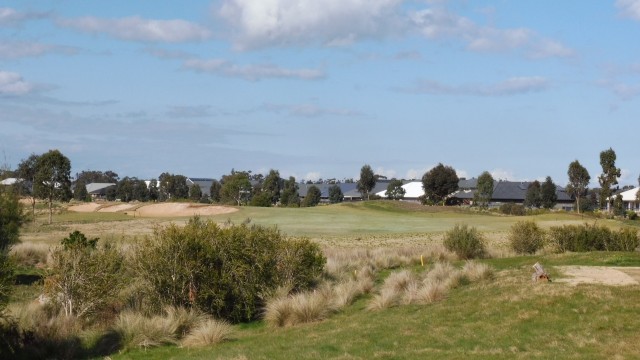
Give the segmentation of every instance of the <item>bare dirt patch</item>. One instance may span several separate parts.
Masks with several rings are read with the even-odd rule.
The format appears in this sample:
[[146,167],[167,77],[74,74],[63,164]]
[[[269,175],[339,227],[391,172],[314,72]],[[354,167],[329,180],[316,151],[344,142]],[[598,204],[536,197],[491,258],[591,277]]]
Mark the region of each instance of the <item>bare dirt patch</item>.
[[135,210],[135,216],[146,217],[166,217],[189,216],[199,215],[202,216],[208,216],[232,213],[238,211],[236,208],[223,206],[205,205],[201,205],[186,203],[163,203],[159,204],[154,204],[142,206]]
[[565,275],[570,277],[558,279],[555,281],[566,283],[570,285],[587,284],[597,284],[617,286],[640,285],[640,268],[636,267],[613,267],[591,266],[557,266],[556,268]]

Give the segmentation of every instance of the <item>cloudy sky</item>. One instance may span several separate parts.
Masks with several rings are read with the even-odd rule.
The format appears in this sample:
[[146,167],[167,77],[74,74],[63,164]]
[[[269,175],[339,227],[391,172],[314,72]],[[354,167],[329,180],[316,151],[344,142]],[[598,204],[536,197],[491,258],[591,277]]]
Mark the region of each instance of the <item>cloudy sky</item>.
[[358,177],[360,167],[367,162],[379,173],[391,177],[418,178],[438,162],[453,166],[461,176],[473,177],[487,170],[500,179],[531,180],[551,175],[558,184],[566,184],[568,163],[578,158],[595,180],[600,172],[599,152],[612,147],[618,155],[617,165],[623,169],[622,184],[637,184],[640,166],[640,0],[409,1],[405,0],[207,0],[177,1],[3,0],[0,6],[0,147],[3,163],[13,166],[30,154],[57,148],[71,159],[73,171],[112,169],[122,176],[155,177],[165,171],[196,177],[219,177],[234,168],[266,173],[271,167],[299,179]]

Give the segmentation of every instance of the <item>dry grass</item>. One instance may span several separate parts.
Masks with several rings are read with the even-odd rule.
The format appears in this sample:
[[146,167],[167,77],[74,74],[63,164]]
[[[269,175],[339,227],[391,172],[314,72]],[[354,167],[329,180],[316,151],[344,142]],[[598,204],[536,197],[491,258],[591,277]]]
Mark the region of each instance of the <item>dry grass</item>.
[[146,317],[142,314],[126,311],[119,314],[113,329],[121,338],[124,350],[139,347],[147,348],[167,344],[173,344],[177,343],[177,338],[174,332],[175,328],[172,323],[165,318],[160,316]]
[[50,247],[49,244],[28,242],[22,242],[11,247],[10,254],[16,261],[20,265],[27,267],[43,267],[48,264],[48,260]]
[[489,265],[475,261],[467,261],[463,267],[462,272],[466,275],[469,280],[473,282],[492,279],[494,276],[494,271]]
[[201,322],[194,328],[182,339],[181,344],[186,347],[199,347],[213,345],[230,339],[233,329],[231,325],[223,321],[212,319],[208,319]]

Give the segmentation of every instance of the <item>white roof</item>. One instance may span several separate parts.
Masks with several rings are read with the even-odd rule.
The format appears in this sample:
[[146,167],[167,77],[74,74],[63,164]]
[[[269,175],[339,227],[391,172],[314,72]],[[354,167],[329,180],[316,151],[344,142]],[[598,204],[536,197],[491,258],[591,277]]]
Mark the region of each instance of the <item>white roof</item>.
[[[422,182],[416,181],[412,182],[402,185],[402,188],[405,189],[405,193],[404,197],[407,198],[417,198],[423,195],[424,195],[424,191],[422,187]],[[376,193],[376,195],[383,197],[386,197],[386,191],[387,190]]]
[[90,183],[85,185],[88,193],[91,193],[99,191],[109,187],[117,185],[114,183]]
[[[636,195],[638,191],[640,188],[635,188],[623,192],[619,194],[622,195],[622,200],[624,201],[631,202],[636,200]],[[615,196],[610,197],[615,199],[616,196]]]
[[18,179],[16,178],[7,178],[1,181],[0,182],[1,185],[13,185],[18,182]]

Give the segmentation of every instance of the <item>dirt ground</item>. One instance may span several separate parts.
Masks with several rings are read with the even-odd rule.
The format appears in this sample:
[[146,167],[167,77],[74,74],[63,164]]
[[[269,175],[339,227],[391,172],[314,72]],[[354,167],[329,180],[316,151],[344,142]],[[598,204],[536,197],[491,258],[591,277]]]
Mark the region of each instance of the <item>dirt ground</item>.
[[587,284],[599,284],[617,286],[640,285],[640,267],[613,267],[591,266],[557,266],[556,268],[567,277],[554,280],[554,281],[566,283],[570,285]]

